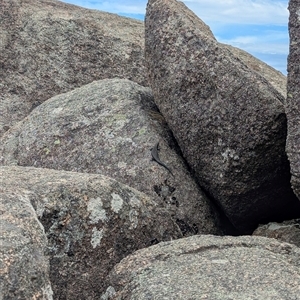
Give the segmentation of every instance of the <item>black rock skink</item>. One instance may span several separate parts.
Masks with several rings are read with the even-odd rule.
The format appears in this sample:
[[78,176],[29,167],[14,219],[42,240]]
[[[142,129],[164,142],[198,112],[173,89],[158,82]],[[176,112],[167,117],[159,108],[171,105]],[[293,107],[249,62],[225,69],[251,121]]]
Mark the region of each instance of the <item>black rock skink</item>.
[[174,176],[172,172],[169,167],[160,160],[159,157],[158,153],[159,149],[159,143],[158,141],[152,149],[151,148],[151,153],[153,160],[154,160],[159,164],[169,171],[172,175],[173,176]]

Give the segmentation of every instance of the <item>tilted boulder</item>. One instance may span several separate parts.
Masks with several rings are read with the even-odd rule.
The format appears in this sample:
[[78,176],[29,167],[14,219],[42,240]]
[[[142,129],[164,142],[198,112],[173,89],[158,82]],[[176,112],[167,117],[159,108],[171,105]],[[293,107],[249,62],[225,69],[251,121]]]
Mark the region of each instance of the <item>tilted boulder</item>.
[[265,78],[242,62],[231,50],[217,42],[209,28],[182,3],[175,0],[149,0],[145,22],[145,51],[150,85],[153,91],[155,101],[173,133],[185,158],[195,173],[201,186],[217,201],[233,224],[243,233],[251,232],[259,223],[278,218],[291,218],[300,215],[300,206],[290,186],[289,166],[285,152],[286,130],[286,117],[284,111],[284,98]]
[[246,236],[242,237],[221,237],[206,235],[190,237],[163,243],[139,250],[125,258],[112,269],[110,276],[110,286],[100,299],[107,300],[113,300],[136,299],[140,300],[153,299],[206,299],[215,300],[220,299],[224,300],[237,299],[283,300],[298,299],[300,292],[300,248],[287,243],[281,243],[273,239]]
[[290,0],[289,7],[290,14],[289,23],[290,47],[288,59],[288,91],[286,105],[286,111],[288,123],[288,132],[286,149],[290,163],[292,177],[291,182],[294,191],[300,201],[300,69],[299,65],[300,57],[300,0]]
[[[176,146],[166,127],[162,117],[158,112],[150,89],[128,80],[120,79],[106,79],[91,83],[67,93],[53,97],[39,106],[26,118],[7,131],[0,141],[0,164],[30,166],[89,173],[98,173],[111,177],[144,193],[153,198],[156,202],[170,211],[185,235],[200,233],[220,234],[215,217],[211,211],[208,199],[196,184],[180,155],[176,151]],[[170,168],[173,175],[168,170],[151,159],[151,150],[157,142],[160,142],[159,158]]]
[[51,286],[49,272],[49,259],[45,252],[47,247],[47,239],[44,230],[30,201],[30,192],[26,190],[21,191],[16,188],[16,181],[11,182],[13,188],[7,189],[3,177],[7,175],[1,172],[5,171],[2,168],[0,172],[1,177],[0,208],[0,291],[0,300],[27,299],[52,300],[53,292]]
[[22,119],[35,107],[51,97],[99,79],[117,77],[130,79],[143,85],[147,85],[145,76],[144,59],[144,23],[140,21],[104,12],[86,9],[54,0],[1,0],[0,19],[0,63],[1,67],[0,86],[1,115],[0,120],[0,136],[11,126]]
[[[107,275],[114,265],[127,255],[138,249],[146,247],[159,242],[178,238],[182,235],[177,225],[171,219],[169,212],[159,208],[157,204],[144,194],[107,177],[101,175],[59,171],[47,169],[19,167],[0,167],[0,179],[4,202],[0,205],[5,205],[4,216],[4,226],[1,226],[1,237],[4,242],[0,248],[1,257],[0,267],[5,266],[6,272],[0,283],[6,292],[10,290],[10,296],[15,292],[16,297],[2,299],[52,299],[48,297],[29,297],[31,290],[25,290],[36,285],[45,289],[44,293],[49,295],[51,290],[46,280],[50,277],[54,299],[98,299],[107,287]],[[47,272],[48,260],[45,261],[44,250],[50,261],[50,276]]]

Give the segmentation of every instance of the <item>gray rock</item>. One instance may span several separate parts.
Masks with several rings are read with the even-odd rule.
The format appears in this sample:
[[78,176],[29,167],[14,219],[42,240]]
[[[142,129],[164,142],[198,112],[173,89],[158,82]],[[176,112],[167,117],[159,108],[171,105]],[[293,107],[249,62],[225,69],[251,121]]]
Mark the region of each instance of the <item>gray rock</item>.
[[54,0],[2,0],[0,14],[0,62],[1,66],[0,81],[0,99],[1,103],[0,136],[11,126],[22,119],[35,107],[51,97],[99,79],[117,77],[130,79],[146,86],[144,59],[144,26],[143,22],[100,11],[86,9]]
[[280,243],[273,239],[246,236],[242,237],[220,237],[206,235],[190,237],[163,243],[137,251],[124,259],[116,265],[110,275],[110,297],[107,297],[108,293],[104,294],[101,299],[128,300],[165,299],[195,299],[224,300],[241,299],[250,300],[254,299],[261,300],[298,300],[300,293],[300,249],[287,243]]
[[[217,217],[211,212],[208,199],[199,188],[188,171],[184,162],[176,151],[176,146],[166,127],[164,120],[155,107],[150,89],[125,79],[106,79],[100,81],[96,81],[67,93],[53,97],[39,106],[26,118],[8,131],[0,140],[0,155],[3,165],[15,165],[30,166],[89,173],[99,173],[110,177],[139,190],[153,198],[159,204],[168,209],[182,230],[184,235],[199,233],[209,233],[216,234],[220,233],[215,221]],[[151,149],[157,141],[160,141],[160,159],[171,168],[174,177],[163,167],[151,160]]]
[[[146,195],[102,175],[59,171],[46,169],[19,167],[0,167],[0,174],[1,187],[6,207],[2,210],[6,219],[4,225],[5,249],[1,245],[2,259],[1,264],[5,263],[8,268],[19,268],[12,272],[12,278],[5,278],[1,283],[6,287],[9,281],[10,290],[19,286],[28,296],[31,291],[26,291],[27,287],[38,285],[42,287],[48,275],[42,246],[45,246],[45,234],[48,240],[46,252],[50,259],[50,278],[52,285],[54,299],[98,299],[107,287],[107,275],[114,265],[127,255],[138,249],[143,248],[158,242],[179,238],[182,234],[168,212],[160,208]],[[33,299],[33,297],[24,297],[19,293],[22,297],[3,298],[6,299]],[[45,233],[40,224],[37,217],[45,229]],[[28,285],[26,280],[32,280]],[[51,291],[45,288],[45,293]]]
[[145,44],[146,64],[149,74],[149,82],[152,87],[155,101],[173,133],[190,167],[194,170],[200,184],[219,204],[233,224],[243,233],[249,233],[260,223],[278,218],[293,218],[300,215],[300,206],[290,186],[290,177],[288,161],[285,152],[286,130],[286,117],[284,111],[284,97],[260,74],[249,67],[227,47],[217,42],[209,28],[182,3],[175,0],[149,0],[147,8],[145,24],[146,40]]
[[290,163],[292,176],[291,183],[294,191],[300,201],[300,69],[299,65],[300,55],[300,29],[299,31],[300,23],[300,0],[290,0],[289,5],[290,16],[289,21],[290,49],[288,60],[288,89],[286,109],[288,124],[288,132],[286,149]]
[[285,98],[287,97],[287,77],[285,76],[279,71],[270,66],[243,50],[233,46],[225,44],[219,44],[221,45],[229,50],[253,71],[258,73],[262,76]]
[[284,242],[290,243],[300,247],[300,219],[294,219],[296,220],[292,220],[281,222],[282,223],[272,222],[267,224],[261,225],[253,232],[253,235],[257,236],[261,236],[278,239],[279,241]]
[[[15,186],[7,192],[4,181],[0,180],[1,184],[0,201],[0,277],[0,300],[31,299],[51,300],[53,294],[49,277],[49,260],[45,253],[47,245],[47,239],[43,227],[38,219],[35,211],[30,202],[30,192],[27,190],[17,190],[15,181],[11,183]],[[1,169],[1,180],[5,175]]]

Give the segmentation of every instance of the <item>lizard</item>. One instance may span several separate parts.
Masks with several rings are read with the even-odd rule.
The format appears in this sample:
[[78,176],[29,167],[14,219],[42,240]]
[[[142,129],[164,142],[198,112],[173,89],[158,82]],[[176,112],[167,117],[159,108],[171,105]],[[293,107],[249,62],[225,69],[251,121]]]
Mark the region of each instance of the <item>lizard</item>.
[[169,171],[172,175],[173,176],[174,176],[172,172],[168,166],[161,161],[158,154],[159,148],[159,142],[157,142],[153,148],[151,150],[152,159],[156,161],[159,164]]

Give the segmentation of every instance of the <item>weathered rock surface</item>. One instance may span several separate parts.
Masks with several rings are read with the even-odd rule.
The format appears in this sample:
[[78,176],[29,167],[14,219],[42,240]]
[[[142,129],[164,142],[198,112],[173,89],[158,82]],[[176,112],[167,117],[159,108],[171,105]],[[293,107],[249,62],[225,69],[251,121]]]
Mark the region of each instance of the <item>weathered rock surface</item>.
[[100,11],[86,9],[54,0],[1,0],[0,21],[0,99],[1,103],[0,136],[11,126],[26,116],[33,108],[51,97],[99,79],[117,77],[130,79],[146,86],[144,62],[144,26],[143,22]]
[[[204,235],[190,237],[163,243],[137,251],[117,264],[110,275],[110,286],[107,294],[103,295],[101,299],[127,300],[162,299],[206,299],[215,300],[219,299],[226,300],[234,299],[285,300],[298,299],[300,292],[300,249],[288,243],[281,243],[273,239],[246,236],[242,237],[220,237]],[[107,297],[108,293],[112,296]]]
[[[167,130],[161,115],[157,112],[150,89],[141,86],[128,80],[118,79],[99,80],[67,93],[53,97],[39,106],[26,118],[8,131],[0,140],[0,155],[3,165],[14,165],[30,166],[89,173],[98,173],[106,175],[143,192],[152,197],[158,203],[169,210],[180,227],[184,235],[199,233],[209,233],[216,234],[221,233],[216,225],[216,218],[211,211],[206,197],[196,184],[188,171],[184,162],[176,151],[176,146]],[[160,159],[168,165],[173,172],[174,177],[163,167],[151,160],[151,149],[157,141],[160,141]]]
[[287,97],[287,77],[277,70],[260,60],[243,50],[233,46],[226,44],[220,43],[218,44],[226,48],[229,50],[238,58],[252,70],[258,73],[262,76],[285,98]]
[[260,225],[253,233],[253,235],[258,236],[262,236],[270,238],[274,238],[282,242],[285,242],[293,244],[299,247],[300,247],[300,219],[297,219],[293,220],[285,221],[281,223],[274,222],[263,225]]
[[[19,283],[23,289],[28,286],[21,281],[22,277],[31,278],[34,283],[42,286],[45,275],[41,272],[46,272],[42,247],[45,243],[45,234],[48,238],[47,253],[50,258],[50,277],[52,285],[54,299],[99,299],[100,295],[107,287],[107,274],[114,265],[127,255],[138,249],[143,248],[158,242],[178,238],[182,236],[181,232],[167,211],[159,208],[151,199],[144,194],[101,175],[59,171],[47,169],[19,167],[0,167],[0,175],[1,188],[5,198],[3,213],[6,221],[2,235],[9,241],[5,245],[4,262],[8,266],[21,257],[23,261],[16,266],[27,268],[17,269],[12,274],[13,278],[4,279],[1,283],[5,287],[10,284],[9,289],[16,288]],[[37,220],[31,204],[34,208],[37,216],[44,227],[44,232]],[[7,250],[13,249],[13,245],[19,246],[15,251],[19,256]],[[4,299],[32,299],[31,297],[17,298]],[[12,240],[13,236],[20,241]]]
[[[16,182],[12,182],[14,189],[5,190],[5,184],[0,180],[1,184],[0,193],[0,299],[6,300],[23,299],[41,299],[48,300],[52,299],[52,290],[49,278],[49,260],[45,253],[47,243],[47,239],[43,227],[38,219],[35,211],[30,202],[30,197],[26,191],[16,191]],[[1,169],[1,180],[5,175]]]
[[300,66],[299,68],[300,55],[300,0],[290,0],[289,5],[290,16],[289,21],[290,49],[288,59],[288,89],[286,109],[288,124],[288,132],[286,149],[290,163],[292,176],[291,183],[295,193],[300,201]]
[[242,62],[232,51],[217,42],[209,28],[182,3],[175,0],[149,0],[146,15],[146,40],[145,44],[146,64],[155,101],[173,133],[187,161],[195,173],[202,187],[218,202],[234,225],[242,232],[251,232],[259,223],[278,218],[293,218],[300,215],[300,206],[290,187],[289,166],[285,152],[286,130],[286,117],[284,111],[284,98],[265,78]]

